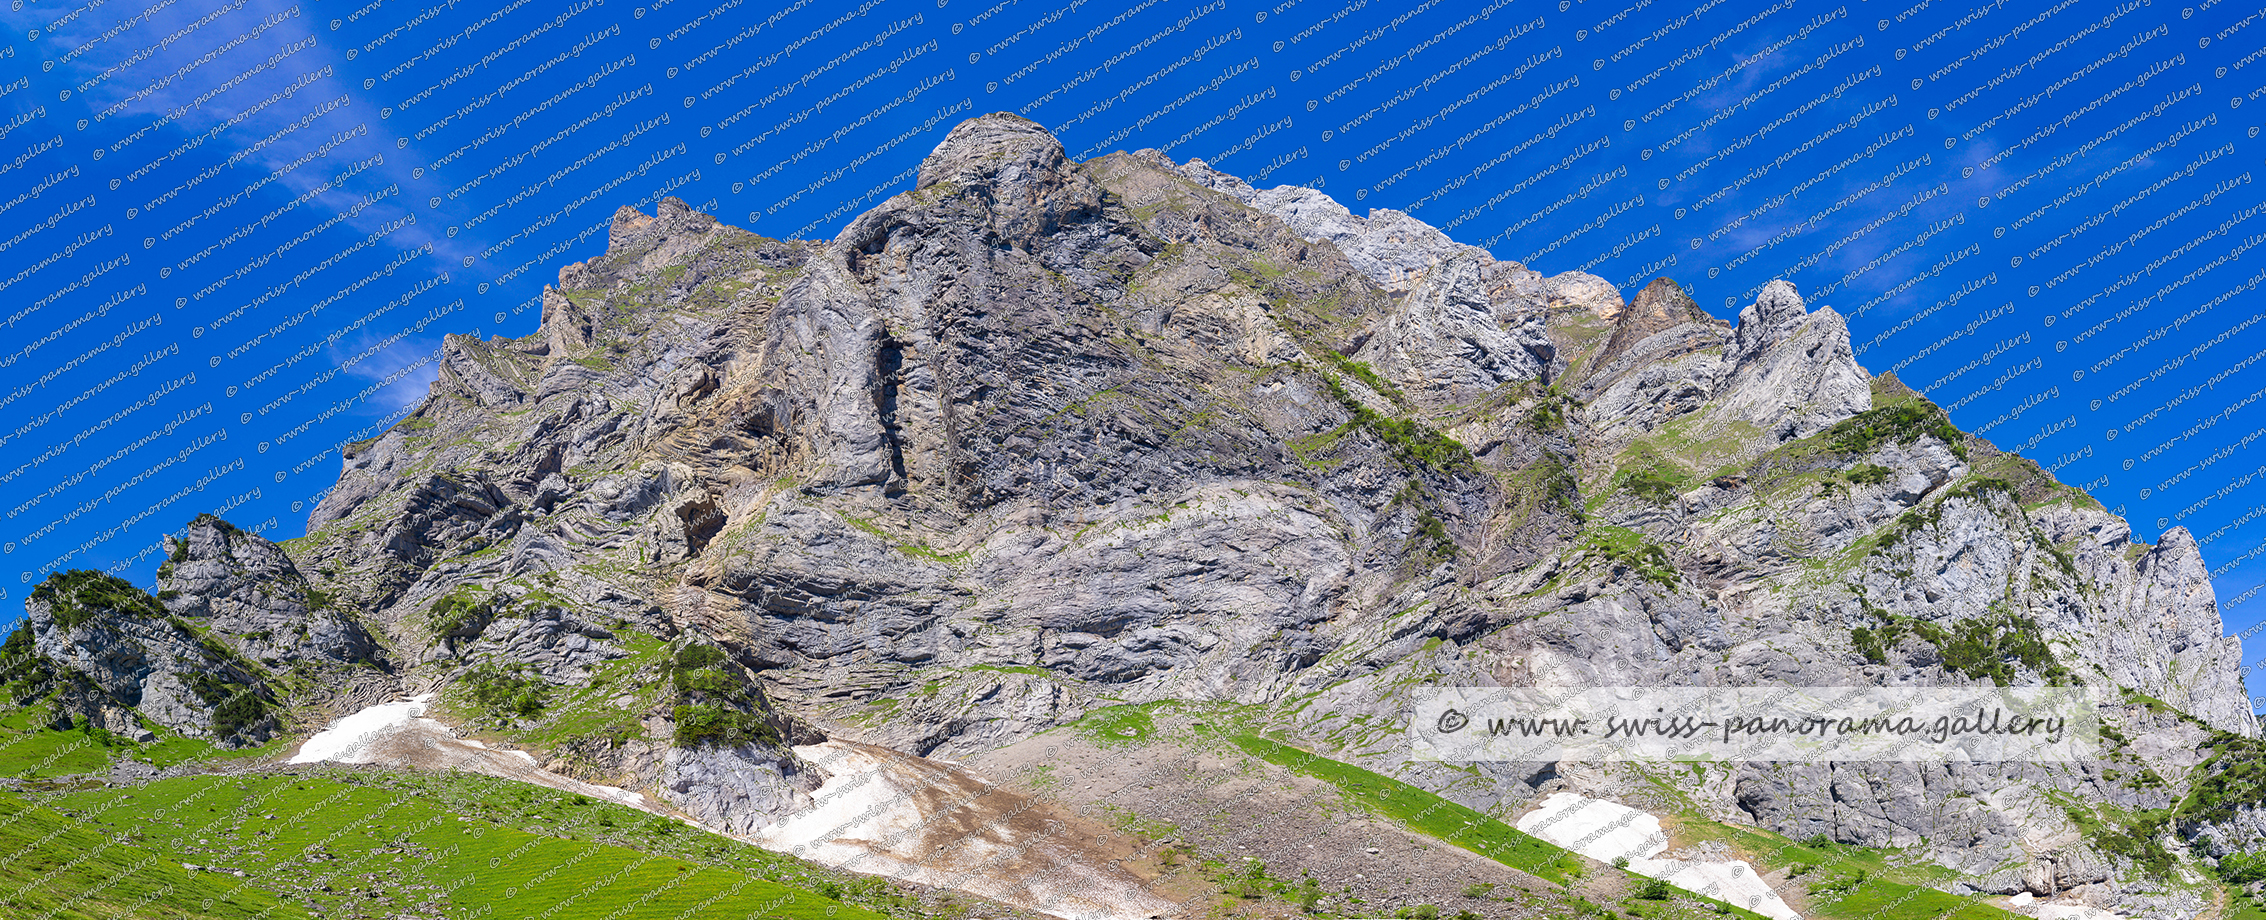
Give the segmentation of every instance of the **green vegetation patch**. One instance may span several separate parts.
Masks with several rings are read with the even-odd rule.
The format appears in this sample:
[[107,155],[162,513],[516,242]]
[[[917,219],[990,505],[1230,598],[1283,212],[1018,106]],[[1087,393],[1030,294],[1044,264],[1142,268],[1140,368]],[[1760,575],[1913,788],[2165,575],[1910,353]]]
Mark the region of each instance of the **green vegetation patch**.
[[1405,395],[1396,387],[1376,373],[1372,367],[1365,362],[1354,360],[1334,351],[1326,351],[1323,356],[1339,371],[1354,378],[1374,392],[1396,403],[1406,404]]
[[2232,822],[2241,810],[2266,808],[2266,741],[2214,729],[2208,748],[2210,755],[2194,774],[2200,777],[2194,781],[2188,794],[2178,807],[2182,818],[2209,823]]
[[[270,917],[322,916],[393,915],[401,906],[380,909],[372,900],[385,895],[413,904],[428,899],[443,902],[445,916],[506,920],[569,917],[657,920],[694,916],[861,920],[922,915],[896,902],[881,880],[860,882],[619,805],[485,777],[324,769],[300,774],[186,777],[135,787],[98,789],[61,796],[56,807],[81,821],[101,822],[110,835],[156,852],[159,865],[198,864],[220,871],[201,873],[191,896],[135,916],[251,917],[281,896],[290,901]],[[840,902],[810,889],[825,886],[847,899],[855,888],[871,889],[887,912]],[[199,915],[190,910],[217,888],[248,909]]]
[[427,606],[426,621],[429,632],[436,640],[445,637],[468,637],[477,634],[492,618],[499,599],[495,594],[483,599],[477,596],[477,591],[469,586],[460,586]]
[[1667,588],[1674,588],[1682,577],[1664,550],[1636,531],[1616,526],[1596,526],[1584,532],[1581,552],[1630,568],[1646,579]]
[[739,684],[720,667],[727,659],[726,652],[712,645],[689,644],[678,652],[671,670],[673,686],[680,695],[696,692],[718,696],[730,696],[741,689]]
[[1877,485],[1887,480],[1890,471],[1887,467],[1875,464],[1861,464],[1847,470],[1843,475],[1852,483],[1868,485]]
[[2101,804],[2081,804],[2049,793],[2049,797],[2060,800],[2068,816],[2090,843],[2101,852],[2129,860],[2147,874],[2160,879],[2170,879],[2177,858],[2162,843],[2162,836],[2173,815],[2174,809],[2158,809],[2130,812]]
[[1538,403],[1526,416],[1526,424],[1539,433],[1547,433],[1564,430],[1567,426],[1561,400],[1554,393]]
[[676,706],[673,711],[675,727],[674,743],[680,747],[696,748],[709,746],[731,748],[753,743],[776,745],[781,739],[776,729],[760,716],[713,704],[689,704]]
[[1449,472],[1471,472],[1477,469],[1476,460],[1464,445],[1440,432],[1413,420],[1380,414],[1350,394],[1332,375],[1324,374],[1322,378],[1328,391],[1352,417],[1354,422],[1386,444],[1399,459],[1413,465],[1422,465]]
[[[1667,457],[1661,445],[1640,441],[1624,452],[1612,481],[1613,487],[1627,491],[1650,504],[1668,505],[1693,485],[1692,476],[1680,465]],[[1659,437],[1665,442],[1669,438],[1665,434]]]
[[682,747],[736,747],[748,744],[778,745],[783,740],[779,731],[760,710],[763,701],[742,676],[730,670],[730,655],[721,647],[695,642],[682,646],[668,663],[677,704],[673,710],[675,745]]
[[2045,640],[2042,629],[2033,618],[1995,608],[1991,613],[1955,623],[1948,627],[1867,607],[1876,625],[1855,627],[1851,632],[1852,646],[1873,664],[1888,664],[1887,651],[1909,634],[1933,647],[1947,670],[1977,679],[1988,679],[1998,686],[2013,686],[2023,668],[2042,676],[2052,685],[2074,684],[2075,676],[2060,663]]
[[1158,730],[1149,710],[1155,703],[1106,707],[1088,712],[1074,724],[1079,731],[1099,746],[1106,747],[1139,744],[1154,739]]
[[2236,888],[2229,891],[2230,898],[2225,911],[2221,916],[2221,920],[2266,920],[2266,903],[2261,903],[2257,896],[2251,894],[2247,889]]
[[552,686],[538,722],[514,729],[518,741],[550,750],[554,755],[572,759],[580,749],[592,752],[602,748],[616,748],[633,738],[644,738],[640,714],[669,690],[667,669],[672,661],[666,643],[640,631],[617,628],[614,638],[629,654],[596,664],[586,685]]
[[1884,443],[1910,444],[1922,435],[1928,435],[1946,443],[1961,460],[1966,459],[1965,438],[1941,408],[1923,399],[1908,398],[1902,401],[1864,411],[1829,428],[1824,434],[1828,448],[1843,453],[1862,454]]
[[1514,530],[1522,527],[1538,513],[1560,512],[1579,524],[1587,519],[1578,484],[1565,457],[1546,450],[1534,463],[1502,478],[1506,493],[1504,521],[1510,522],[1506,529]]
[[1616,485],[1653,504],[1664,505],[1672,503],[1680,492],[1681,483],[1659,470],[1649,469],[1625,470],[1617,475]]
[[2266,853],[2258,853],[2235,851],[2219,858],[2214,872],[2229,885],[2246,885],[2256,882],[2266,881]]
[[224,740],[236,738],[266,720],[270,713],[270,705],[258,688],[223,673],[204,672],[189,676],[190,689],[212,710],[212,724],[215,737]]
[[9,917],[46,917],[55,920],[109,920],[122,917],[179,918],[186,920],[229,920],[259,918],[290,920],[309,916],[303,909],[235,876],[184,869],[182,862],[140,845],[139,834],[121,834],[115,822],[88,822],[32,803],[13,793],[0,793],[0,851],[10,855],[0,863],[0,912]]
[[1339,461],[1324,459],[1322,455],[1341,442],[1344,437],[1360,425],[1355,421],[1349,421],[1333,429],[1290,439],[1286,444],[1302,464],[1318,470],[1326,470],[1338,465]]
[[1421,553],[1424,562],[1429,565],[1435,565],[1452,560],[1456,555],[1456,545],[1446,530],[1444,523],[1429,511],[1421,511],[1418,516],[1416,533],[1412,535],[1412,540]]
[[490,662],[484,662],[471,668],[459,678],[459,684],[485,716],[498,719],[527,718],[539,715],[547,704],[551,688],[528,664],[518,662],[501,668]]

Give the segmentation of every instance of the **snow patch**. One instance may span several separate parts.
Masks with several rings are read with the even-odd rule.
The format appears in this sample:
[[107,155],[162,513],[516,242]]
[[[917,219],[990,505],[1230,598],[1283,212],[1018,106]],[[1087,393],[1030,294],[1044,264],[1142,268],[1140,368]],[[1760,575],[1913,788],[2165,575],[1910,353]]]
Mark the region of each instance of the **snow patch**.
[[2017,905],[2017,912],[2034,916],[2042,920],[2128,920],[2124,917],[2098,908],[2078,905],[2041,903],[2033,907],[2025,905]]
[[1548,797],[1541,806],[1521,817],[1516,825],[1518,829],[1591,858],[1610,863],[1626,857],[1629,871],[1781,920],[1801,920],[1744,860],[1694,861],[1654,858],[1670,843],[1656,816],[1616,803],[1561,791]]
[[408,700],[375,705],[341,718],[303,743],[298,752],[287,762],[294,764],[326,762],[351,763],[369,763],[364,754],[374,743],[414,720],[422,714],[432,695],[428,693]]
[[583,782],[542,769],[526,751],[491,749],[478,740],[459,738],[451,727],[437,720],[422,717],[433,695],[429,693],[411,699],[374,705],[339,719],[304,742],[288,764],[328,762],[351,764],[373,764],[441,770],[454,769],[515,780],[618,803],[657,814],[667,813],[643,795],[616,787]]
[[1146,890],[1145,881],[1117,865],[1127,853],[1104,852],[1083,842],[1087,833],[1072,828],[1050,808],[993,785],[951,764],[868,745],[830,741],[794,749],[828,777],[805,807],[757,831],[754,842],[832,866],[960,890],[1074,920],[1133,920],[1172,913],[1175,904]]

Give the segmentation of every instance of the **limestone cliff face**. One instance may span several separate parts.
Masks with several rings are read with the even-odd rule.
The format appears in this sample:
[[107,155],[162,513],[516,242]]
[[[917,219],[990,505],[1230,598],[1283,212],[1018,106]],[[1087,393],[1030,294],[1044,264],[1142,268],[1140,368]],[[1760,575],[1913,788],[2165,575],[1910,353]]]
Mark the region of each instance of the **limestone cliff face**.
[[[1502,262],[1395,211],[1358,217],[1313,189],[1258,190],[1208,167],[1146,151],[1075,163],[1033,122],[992,114],[959,125],[921,167],[918,182],[823,243],[763,239],[664,199],[655,214],[617,213],[606,253],[563,270],[536,333],[520,339],[450,337],[433,393],[403,424],[350,450],[340,479],[283,561],[194,529],[172,582],[181,614],[224,624],[254,658],[324,656],[275,628],[303,616],[321,648],[359,655],[358,621],[415,680],[443,679],[512,665],[607,726],[551,752],[586,773],[643,786],[732,827],[758,827],[816,786],[786,743],[828,736],[946,757],[996,749],[1108,703],[1175,699],[1250,704],[1325,749],[1385,752],[1408,689],[1426,682],[1552,686],[1752,683],[1951,686],[2072,680],[2146,695],[2235,737],[2257,733],[2194,541],[2177,528],[2150,547],[2081,493],[1953,428],[1934,405],[1855,363],[1843,318],[1776,281],[1726,324],[1663,278],[1627,302],[1602,279]],[[1887,846],[1925,839],[1950,864],[2107,865],[2058,842],[2068,819],[2039,804],[2046,789],[2119,800],[2101,772],[1917,771],[1905,786],[1755,764],[1711,781],[1706,804],[1737,820]],[[1477,804],[1517,802],[1546,787],[1609,781],[1534,765],[1485,765],[1483,779],[1348,752]],[[1917,808],[1915,795],[1984,794],[2013,780],[2030,793],[1980,801],[1964,838]],[[1968,636],[1991,654],[1949,653],[1945,636]]]

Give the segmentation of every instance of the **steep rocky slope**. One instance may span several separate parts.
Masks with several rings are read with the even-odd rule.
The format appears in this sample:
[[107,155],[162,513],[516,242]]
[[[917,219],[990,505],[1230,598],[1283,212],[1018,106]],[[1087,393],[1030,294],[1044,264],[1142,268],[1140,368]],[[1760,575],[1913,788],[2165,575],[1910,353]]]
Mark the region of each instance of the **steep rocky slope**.
[[[823,243],[759,238],[664,198],[655,215],[617,212],[605,254],[563,270],[530,337],[446,340],[439,381],[413,416],[347,453],[340,480],[284,551],[210,521],[189,528],[160,583],[163,613],[126,601],[100,636],[34,600],[30,634],[42,661],[95,679],[70,705],[112,726],[126,707],[185,731],[210,730],[169,676],[241,657],[254,696],[265,674],[343,673],[372,692],[446,686],[468,719],[543,752],[553,770],[649,792],[711,826],[749,835],[808,804],[830,774],[793,750],[828,738],[959,760],[1002,749],[1109,705],[1212,703],[1296,741],[1501,815],[1562,788],[1623,797],[1647,784],[1643,771],[1574,764],[1409,764],[1401,735],[1408,692],[1425,684],[1535,686],[2092,684],[2117,701],[2111,759],[2076,765],[1728,765],[1701,770],[1686,803],[1721,820],[1869,846],[1918,848],[1983,891],[2061,895],[2186,917],[2203,903],[2152,864],[2183,837],[2212,857],[2257,844],[2256,727],[2195,540],[2176,527],[2151,546],[2080,492],[1952,427],[1938,407],[1855,363],[1844,318],[1777,281],[1729,323],[1705,315],[1673,280],[1657,279],[1627,303],[1602,279],[1502,262],[1395,211],[1357,216],[1313,189],[1258,190],[1213,169],[1144,151],[1073,163],[1037,124],[998,114],[963,122],[921,166],[918,182]],[[134,643],[153,664],[130,682],[110,650]]]

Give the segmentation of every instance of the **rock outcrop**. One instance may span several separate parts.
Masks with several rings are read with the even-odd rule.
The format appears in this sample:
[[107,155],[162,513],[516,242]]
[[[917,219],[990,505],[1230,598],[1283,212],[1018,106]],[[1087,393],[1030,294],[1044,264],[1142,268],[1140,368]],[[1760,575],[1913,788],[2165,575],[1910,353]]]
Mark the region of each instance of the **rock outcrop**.
[[1662,277],[1655,279],[1639,292],[1626,308],[1612,317],[1614,324],[1611,337],[1594,360],[1599,365],[1607,364],[1637,344],[1657,334],[1687,323],[1708,323],[1713,321],[1674,280]]
[[81,569],[49,576],[26,601],[27,617],[17,633],[29,642],[11,638],[7,658],[19,699],[40,698],[57,728],[85,724],[136,740],[154,740],[151,725],[231,747],[262,743],[279,730],[275,692],[259,668],[165,609],[150,594],[114,577]]
[[328,594],[310,585],[282,550],[263,538],[237,529],[218,518],[204,514],[173,538],[173,550],[159,571],[157,596],[168,612],[227,644],[244,657],[271,667],[346,665],[377,662],[383,649],[369,631]]

